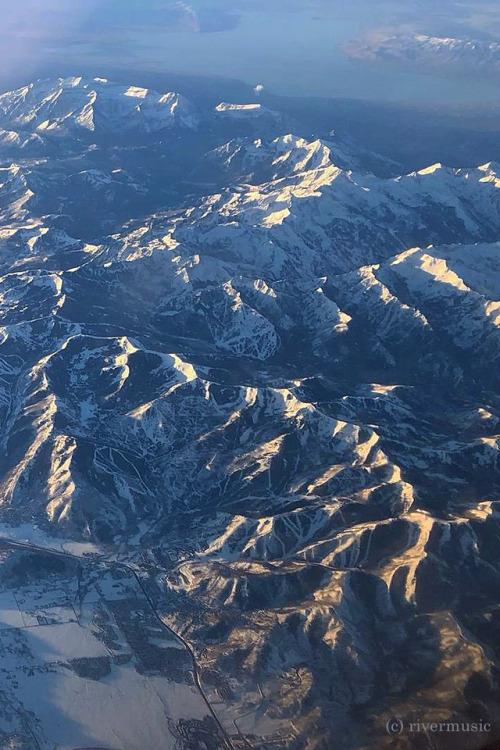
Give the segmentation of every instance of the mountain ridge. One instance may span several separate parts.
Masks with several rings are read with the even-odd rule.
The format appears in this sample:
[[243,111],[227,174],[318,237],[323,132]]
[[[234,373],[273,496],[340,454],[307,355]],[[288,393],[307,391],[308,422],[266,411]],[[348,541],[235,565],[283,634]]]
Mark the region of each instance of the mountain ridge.
[[[201,144],[194,151],[192,120],[173,120],[169,102],[165,104],[170,129],[131,130],[119,148],[102,141],[100,130],[64,124],[56,138],[71,154],[67,161],[53,159],[51,127],[36,141],[37,157],[27,155],[23,139],[6,144],[23,155],[2,152],[0,226],[0,522],[13,534],[27,525],[48,539],[92,544],[92,555],[135,565],[164,621],[191,644],[200,665],[201,683],[236,748],[256,739],[264,747],[321,750],[341,731],[347,749],[390,746],[385,724],[393,713],[409,724],[418,712],[448,718],[473,716],[479,701],[482,716],[498,726],[498,601],[500,565],[497,554],[500,480],[499,443],[500,407],[496,387],[500,364],[500,177],[495,163],[464,169],[436,165],[405,175],[374,174],[379,159],[333,137],[311,139],[290,135],[284,118],[218,118],[200,110]],[[10,116],[37,131],[39,105],[22,95],[0,122],[6,128]],[[55,105],[78,120],[84,88],[76,107],[39,103],[44,117]],[[104,88],[121,102],[124,89]],[[58,81],[35,90],[61,90]]]

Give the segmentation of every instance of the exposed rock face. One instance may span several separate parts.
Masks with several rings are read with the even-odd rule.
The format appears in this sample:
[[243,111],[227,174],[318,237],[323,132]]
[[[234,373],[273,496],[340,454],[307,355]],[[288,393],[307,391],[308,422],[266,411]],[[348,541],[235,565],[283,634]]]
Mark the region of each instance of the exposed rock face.
[[[351,147],[290,136],[281,118],[272,118],[273,137],[260,138],[260,117],[252,118],[253,138],[226,137],[234,111],[199,112],[181,97],[71,79],[40,83],[1,97],[0,316],[1,521],[8,524],[35,523],[49,534],[107,544],[120,554],[148,553],[165,585],[164,617],[196,647],[206,691],[223,703],[220,720],[245,735],[281,736],[286,748],[330,748],[334,737],[343,736],[345,748],[391,746],[385,724],[394,715],[406,724],[419,719],[498,722],[499,553],[500,179],[498,164],[455,170],[438,165],[392,179],[366,171]],[[192,153],[192,128],[200,128],[204,154]],[[478,748],[493,736],[476,733],[463,748]],[[406,733],[400,747],[418,747],[419,738]],[[123,140],[118,150],[106,138],[117,131]],[[147,166],[154,161],[166,166],[151,177]],[[54,159],[63,144],[69,159]],[[436,748],[450,739],[435,736]]]

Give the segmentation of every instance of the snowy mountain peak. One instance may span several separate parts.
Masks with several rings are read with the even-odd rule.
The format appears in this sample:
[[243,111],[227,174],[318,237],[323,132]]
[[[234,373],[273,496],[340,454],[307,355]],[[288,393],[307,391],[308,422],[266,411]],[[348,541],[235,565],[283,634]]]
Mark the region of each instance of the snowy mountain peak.
[[110,133],[131,132],[154,133],[176,126],[196,128],[198,124],[198,116],[195,107],[181,95],[173,93],[161,94],[152,90],[131,86],[115,84],[101,78],[87,79],[80,77],[40,80],[27,86],[0,96],[0,125],[6,129],[18,129],[36,131],[40,133],[63,134],[75,129]]

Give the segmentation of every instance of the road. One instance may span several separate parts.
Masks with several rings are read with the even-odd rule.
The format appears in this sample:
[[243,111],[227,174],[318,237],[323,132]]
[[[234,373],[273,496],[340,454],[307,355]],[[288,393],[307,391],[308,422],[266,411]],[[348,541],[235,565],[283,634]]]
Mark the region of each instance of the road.
[[136,569],[131,565],[114,561],[96,560],[86,557],[82,557],[66,552],[22,542],[1,538],[0,547],[27,550],[36,553],[53,556],[93,566],[126,571],[133,576],[140,588],[152,612],[159,623],[164,628],[180,642],[188,652],[192,661],[194,682],[197,689],[210,714],[216,723],[220,733],[222,745],[220,750],[235,750],[233,743],[215,712],[203,690],[200,678],[200,669],[194,651],[188,642],[163,621],[154,604]]

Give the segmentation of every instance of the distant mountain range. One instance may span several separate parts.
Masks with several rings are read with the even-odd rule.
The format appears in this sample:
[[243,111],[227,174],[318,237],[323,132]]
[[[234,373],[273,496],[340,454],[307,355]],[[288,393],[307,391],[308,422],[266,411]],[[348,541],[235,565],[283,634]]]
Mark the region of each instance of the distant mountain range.
[[344,45],[344,49],[351,58],[355,59],[403,63],[425,69],[433,68],[473,74],[479,72],[500,76],[500,42],[431,36],[423,34],[400,32],[396,30],[394,33],[372,32],[361,38],[355,39]]
[[[394,715],[405,726],[420,720],[490,722],[491,732],[455,738],[462,750],[478,749],[499,732],[500,456],[500,166],[492,162],[469,169],[439,165],[400,175],[398,165],[334,137],[308,139],[291,134],[287,118],[259,107],[223,103],[208,112],[175,93],[162,94],[96,79],[44,80],[0,96],[0,519],[3,536],[14,537],[30,526],[48,547],[56,540],[92,543],[94,559],[132,564],[163,619],[193,648],[203,689],[232,746],[324,750],[342,737],[342,749],[393,747],[386,725]],[[34,730],[40,748],[54,747],[43,716]],[[405,733],[399,747],[417,748],[421,738]],[[63,709],[53,692],[52,716]],[[8,721],[0,715],[0,732],[8,732]],[[444,749],[446,737],[436,736],[436,747]]]

